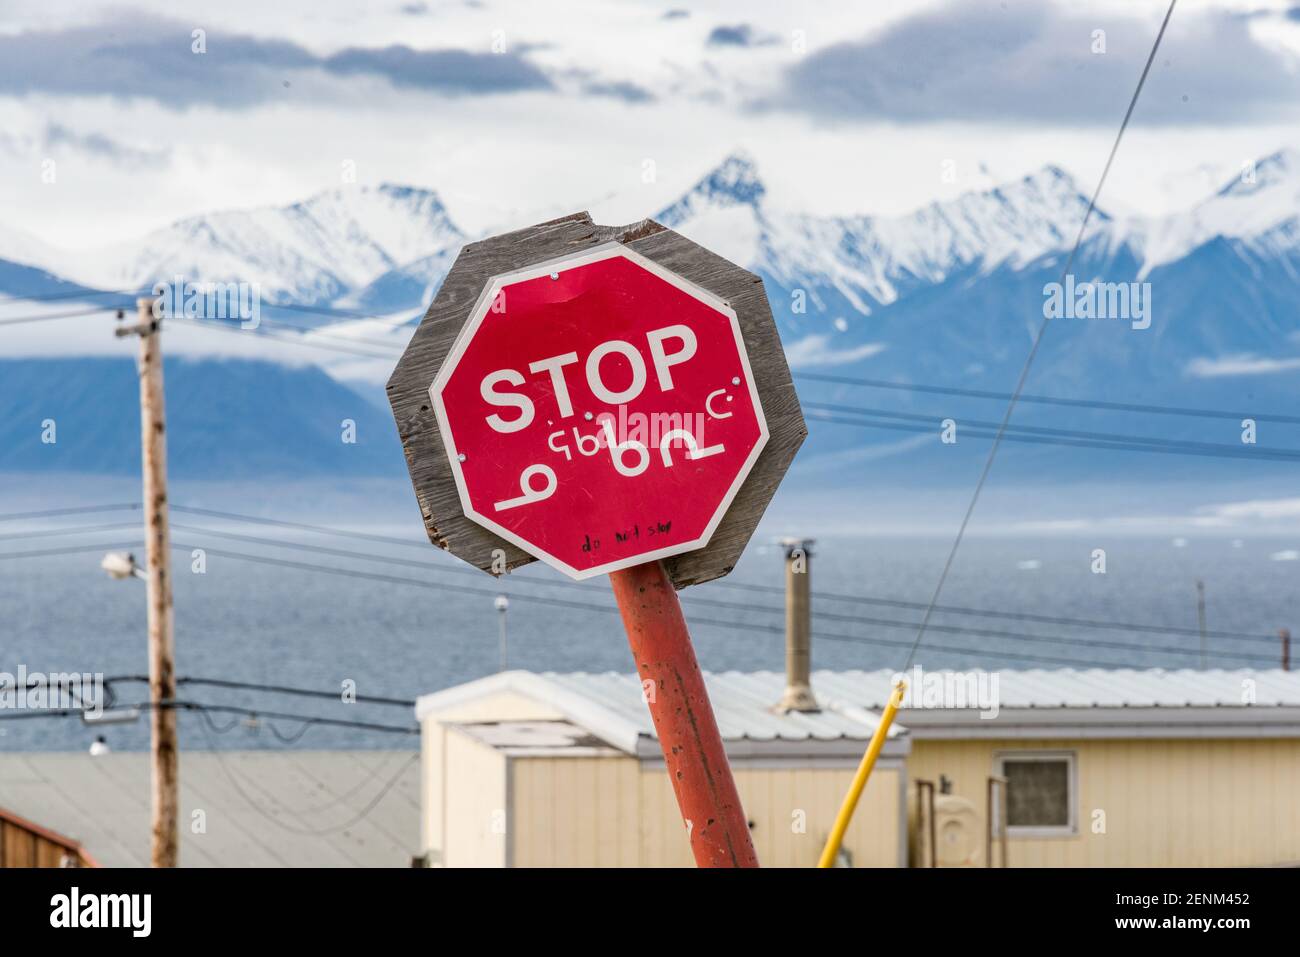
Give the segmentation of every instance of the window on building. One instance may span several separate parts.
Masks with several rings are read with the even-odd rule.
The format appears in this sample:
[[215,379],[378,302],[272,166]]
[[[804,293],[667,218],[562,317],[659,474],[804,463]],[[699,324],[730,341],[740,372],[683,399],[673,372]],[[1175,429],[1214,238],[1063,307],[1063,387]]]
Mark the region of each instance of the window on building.
[[1005,806],[1009,836],[1033,837],[1071,835],[1076,833],[1077,795],[1076,756],[1074,752],[1048,752],[1018,751],[1000,753],[996,759],[996,773],[1007,779]]

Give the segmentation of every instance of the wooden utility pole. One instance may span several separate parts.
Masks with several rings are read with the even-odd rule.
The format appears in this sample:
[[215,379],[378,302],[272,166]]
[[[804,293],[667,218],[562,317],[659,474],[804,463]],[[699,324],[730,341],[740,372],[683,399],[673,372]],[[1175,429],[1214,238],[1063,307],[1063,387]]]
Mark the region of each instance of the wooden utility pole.
[[1284,628],[1279,630],[1279,636],[1281,643],[1281,669],[1284,671],[1290,671],[1290,650],[1291,634],[1289,630]]
[[118,336],[139,335],[141,345],[139,367],[142,444],[143,494],[146,530],[149,677],[150,681],[152,828],[151,864],[155,867],[176,867],[178,860],[178,745],[174,702],[176,693],[174,665],[173,606],[166,470],[165,412],[160,319],[154,315],[154,299],[138,298],[139,325],[115,330]]

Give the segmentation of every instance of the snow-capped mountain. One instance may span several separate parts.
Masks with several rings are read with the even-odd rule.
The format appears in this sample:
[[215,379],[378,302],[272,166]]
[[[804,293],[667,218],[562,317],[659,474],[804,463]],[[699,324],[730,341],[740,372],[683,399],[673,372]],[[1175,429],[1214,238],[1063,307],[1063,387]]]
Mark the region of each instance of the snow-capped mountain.
[[[800,286],[812,279],[826,281],[865,316],[879,305],[893,303],[904,290],[944,281],[952,273],[977,263],[987,270],[1003,263],[1021,266],[1051,251],[1068,246],[1089,202],[1066,172],[1052,165],[1019,181],[987,191],[967,193],[947,203],[935,203],[903,217],[815,217],[769,210],[765,205],[766,190],[751,158],[735,153],[655,218],[675,229],[786,286]],[[1096,212],[1098,222],[1109,218]]]
[[1300,151],[1288,149],[1279,151],[1243,168],[1238,177],[1188,211],[1136,226],[1145,249],[1144,273],[1160,265],[1177,261],[1207,243],[1218,238],[1240,241],[1251,253],[1267,256],[1292,254],[1300,247]]
[[261,284],[263,295],[275,300],[314,304],[331,302],[400,265],[458,247],[465,238],[434,192],[410,187],[385,185],[338,188],[288,206],[219,212],[184,219],[133,242],[95,250],[72,257],[47,255],[45,260],[68,263],[62,274],[83,284],[106,289],[137,289],[181,275],[188,281],[241,281]]
[[[1058,281],[1089,204],[1088,193],[1057,166],[900,216],[815,216],[774,207],[754,160],[734,153],[654,217],[762,276],[792,366],[799,370],[825,369],[899,383],[925,383],[996,392],[1012,388],[1043,315],[1045,285]],[[1117,217],[1097,208],[1071,269],[1079,281],[1152,284],[1151,326],[1139,331],[1128,322],[1055,322],[1034,365],[1028,391],[1214,409],[1291,411],[1300,355],[1300,154],[1281,151],[1182,214],[1157,218]],[[432,298],[466,237],[433,192],[405,186],[339,188],[286,207],[224,212],[189,218],[129,244],[73,260],[15,233],[0,234],[0,296],[74,298],[82,284],[104,289],[138,288],[162,278],[261,282],[265,301],[307,303],[385,318],[330,324],[330,351],[297,350],[338,380],[372,389],[391,369],[382,352],[361,359],[336,349],[349,338],[372,349],[400,345]],[[890,426],[965,416],[998,418],[997,405],[901,392],[884,393],[804,379],[800,391],[806,403],[829,402],[875,410],[876,425],[816,427],[802,458],[853,463],[864,446],[901,438]],[[1226,443],[1239,441],[1228,418],[1210,428],[1195,418],[1101,422],[1093,411],[1020,407],[1016,421]],[[301,392],[277,374],[277,363],[251,364],[243,358],[209,370],[211,395],[225,373],[240,391],[259,380],[285,414],[316,421]],[[1021,445],[1042,469],[1069,469],[1069,459],[1051,446]],[[80,341],[70,336],[34,354],[76,357]],[[230,417],[215,413],[198,421],[219,433]],[[283,450],[286,435],[267,426],[264,441]],[[59,335],[53,324],[14,327],[32,334]],[[1300,448],[1300,441],[1269,430],[1270,440]],[[261,441],[245,422],[241,443]],[[14,401],[0,390],[0,417]],[[1160,455],[1129,460],[1139,469]]]

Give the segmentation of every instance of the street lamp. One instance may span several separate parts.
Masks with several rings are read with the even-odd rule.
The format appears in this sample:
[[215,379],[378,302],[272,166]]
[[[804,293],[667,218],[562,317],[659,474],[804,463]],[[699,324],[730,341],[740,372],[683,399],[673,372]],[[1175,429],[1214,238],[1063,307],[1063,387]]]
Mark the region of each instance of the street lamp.
[[[139,567],[131,553],[121,552],[111,552],[105,554],[99,566],[114,580],[125,580],[131,578],[146,579],[146,573]],[[97,715],[93,715],[83,710],[81,718],[85,725],[101,725],[121,723],[132,723],[140,719],[140,711],[134,707],[104,711]],[[111,752],[104,735],[98,735],[89,750],[92,756],[101,756]]]
[[500,671],[506,670],[507,664],[507,613],[509,606],[509,599],[503,594],[496,597],[494,604],[499,616],[499,637]]
[[123,580],[134,577],[142,579],[147,578],[144,570],[139,567],[131,553],[117,552],[106,553],[99,566],[114,580]]

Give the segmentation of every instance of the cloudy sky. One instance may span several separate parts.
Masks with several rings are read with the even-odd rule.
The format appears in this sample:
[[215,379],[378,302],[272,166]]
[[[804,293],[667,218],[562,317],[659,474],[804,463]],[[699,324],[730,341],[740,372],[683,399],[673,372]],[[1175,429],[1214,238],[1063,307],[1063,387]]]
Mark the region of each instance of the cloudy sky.
[[[127,0],[106,4],[68,0],[0,0],[0,224],[62,247],[92,246],[134,236],[180,217],[213,209],[286,203],[343,184],[350,170],[360,183],[398,182],[435,188],[464,227],[473,232],[588,207],[609,222],[653,213],[735,148],[756,158],[774,204],[811,212],[898,212],[1056,162],[1092,188],[1167,5],[1165,0],[824,2],[623,0],[317,0],[313,2]],[[1103,201],[1105,207],[1157,213],[1184,206],[1236,175],[1245,161],[1300,142],[1300,6],[1281,0],[1180,0]]]

